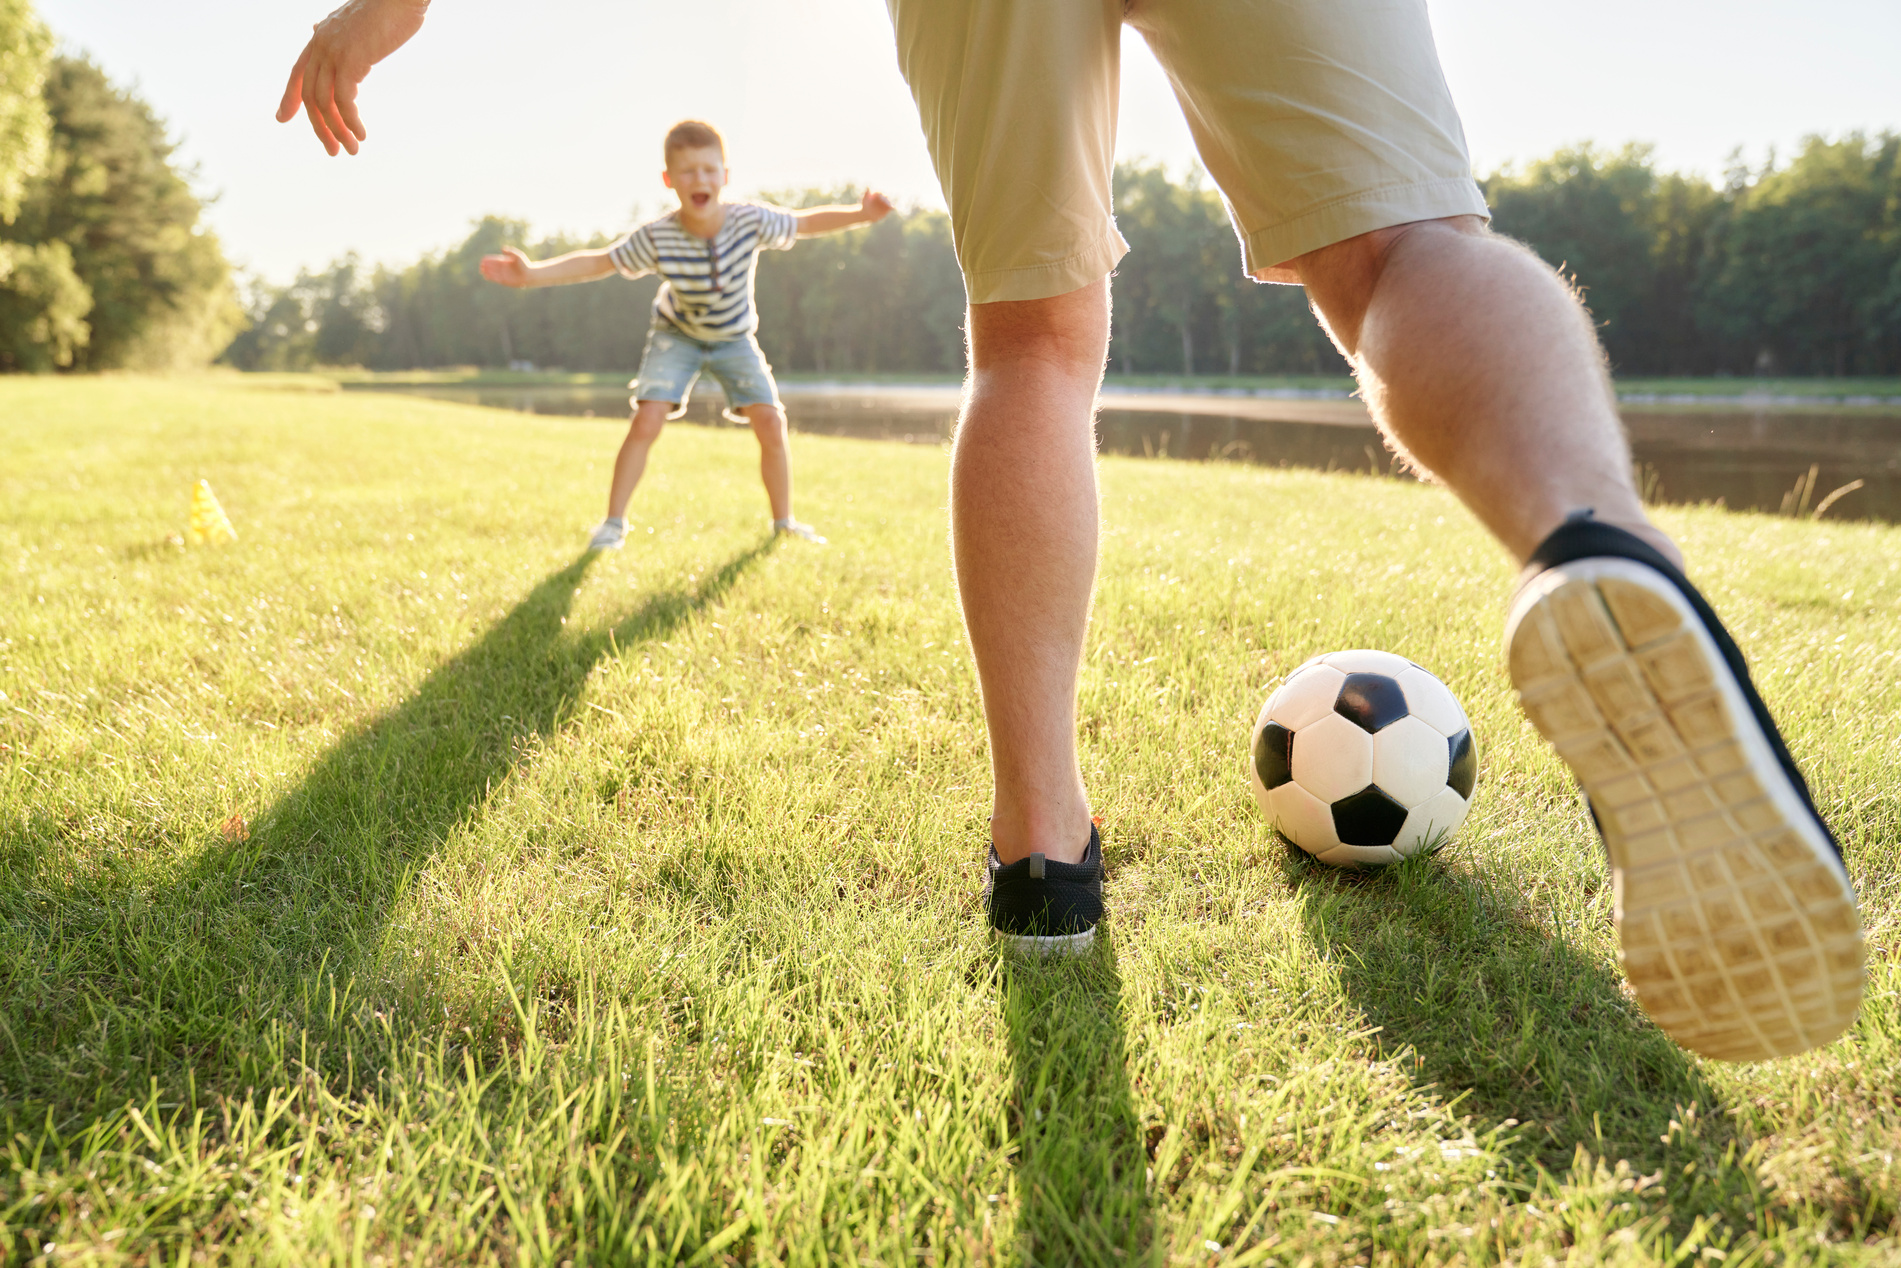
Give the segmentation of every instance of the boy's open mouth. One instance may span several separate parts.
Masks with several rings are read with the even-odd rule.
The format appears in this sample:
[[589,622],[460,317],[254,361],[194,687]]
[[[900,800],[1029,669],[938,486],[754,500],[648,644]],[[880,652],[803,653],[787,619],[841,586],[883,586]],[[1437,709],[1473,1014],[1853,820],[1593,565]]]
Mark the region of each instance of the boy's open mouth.
[[702,208],[706,206],[710,200],[710,194],[703,192],[697,192],[691,195],[691,201],[695,208]]

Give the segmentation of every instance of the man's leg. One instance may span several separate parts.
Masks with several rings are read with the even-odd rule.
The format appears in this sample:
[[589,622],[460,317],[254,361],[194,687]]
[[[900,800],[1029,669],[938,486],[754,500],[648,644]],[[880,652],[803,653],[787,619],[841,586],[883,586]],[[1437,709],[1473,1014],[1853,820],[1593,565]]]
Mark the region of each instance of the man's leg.
[[1676,547],[1649,523],[1632,480],[1630,456],[1602,356],[1587,315],[1563,280],[1528,250],[1486,231],[1475,216],[1403,225],[1352,238],[1292,262],[1334,341],[1351,361],[1377,423],[1412,461],[1454,490],[1521,563],[1572,511],[1593,507],[1599,519],[1629,529],[1681,564]]
[[971,374],[952,459],[952,534],[957,583],[981,682],[995,781],[991,840],[1006,865],[1037,851],[1058,862],[1080,861],[1090,837],[1090,813],[1075,752],[1076,692],[1097,556],[1098,533],[1093,412],[1109,336],[1107,279],[1049,299],[977,304],[969,312]]
[[640,400],[630,422],[630,427],[616,458],[608,505],[608,519],[622,519],[629,501],[644,472],[649,452],[662,430],[674,403],[660,400]]
[[760,446],[760,474],[768,496],[774,521],[788,520],[792,517],[791,479],[786,421],[783,413],[776,405],[756,404],[743,407],[742,412],[747,419]]
[[[1709,1057],[1751,1061],[1798,1052],[1832,1039],[1852,1022],[1860,1002],[1863,948],[1852,887],[1838,849],[1722,623],[1680,572],[1681,555],[1646,519],[1630,476],[1628,453],[1592,330],[1568,288],[1529,253],[1466,222],[1432,221],[1366,234],[1295,262],[1334,338],[1351,359],[1386,434],[1455,491],[1522,562],[1536,556],[1538,572],[1516,595],[1507,625],[1507,664],[1527,712],[1585,788],[1611,858],[1619,939],[1626,977],[1651,1017],[1678,1042]],[[1565,520],[1589,506],[1597,522]]]

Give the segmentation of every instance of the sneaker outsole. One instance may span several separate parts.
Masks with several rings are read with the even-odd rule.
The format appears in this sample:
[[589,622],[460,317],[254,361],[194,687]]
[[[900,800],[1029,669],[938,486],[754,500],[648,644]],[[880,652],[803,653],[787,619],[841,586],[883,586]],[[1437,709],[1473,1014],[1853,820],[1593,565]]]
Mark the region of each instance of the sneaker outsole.
[[999,945],[1015,953],[1034,958],[1058,958],[1084,955],[1092,948],[1096,930],[1092,928],[1074,934],[1045,936],[1011,934],[993,929],[994,938]]
[[1851,1025],[1861,1001],[1864,951],[1853,888],[1828,834],[1788,775],[1726,661],[1685,595],[1655,569],[1629,559],[1602,557],[1566,561],[1535,576],[1516,596],[1505,633],[1510,674],[1528,716],[1580,780],[1597,818],[1611,859],[1620,960],[1640,1003],[1662,1030],[1683,1047],[1708,1057],[1745,1062],[1789,1055],[1826,1043]]

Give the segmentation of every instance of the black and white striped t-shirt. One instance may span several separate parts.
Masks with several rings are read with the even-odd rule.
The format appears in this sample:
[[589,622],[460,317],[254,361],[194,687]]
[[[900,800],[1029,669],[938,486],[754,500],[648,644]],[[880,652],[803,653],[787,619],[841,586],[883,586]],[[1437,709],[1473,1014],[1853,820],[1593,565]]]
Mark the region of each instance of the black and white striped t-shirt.
[[689,338],[712,342],[741,338],[755,330],[758,323],[753,300],[754,279],[759,251],[790,248],[797,239],[798,225],[794,212],[764,204],[741,202],[726,204],[725,220],[713,240],[699,237],[682,228],[677,211],[634,229],[610,249],[610,259],[619,272],[630,279],[656,272],[665,280],[654,303],[655,315]]

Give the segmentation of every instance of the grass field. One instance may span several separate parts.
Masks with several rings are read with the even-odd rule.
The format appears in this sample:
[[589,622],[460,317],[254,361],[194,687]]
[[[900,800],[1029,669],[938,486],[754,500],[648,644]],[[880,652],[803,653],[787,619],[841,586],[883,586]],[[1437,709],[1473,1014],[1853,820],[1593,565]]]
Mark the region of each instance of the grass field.
[[[1082,688],[1084,760],[1104,827],[1111,917],[1085,963],[1014,965],[992,951],[979,910],[987,756],[944,552],[944,456],[934,449],[795,436],[801,511],[834,545],[770,544],[748,436],[678,427],[661,442],[626,551],[581,558],[619,428],[378,395],[249,390],[240,381],[0,380],[0,1257],[0,1263],[1016,1264],[1893,1263],[1901,1256],[1901,1030],[1896,915],[1901,909],[1901,528],[1662,510],[1747,651],[1846,844],[1873,941],[1868,1003],[1855,1030],[1827,1049],[1769,1066],[1705,1064],[1671,1045],[1628,999],[1615,968],[1605,863],[1563,770],[1509,703],[1496,642],[1512,568],[1444,493],[1401,481],[1220,465],[1104,460],[1104,570]],[[1384,646],[1436,668],[1468,704],[1483,761],[1474,813],[1446,854],[1367,877],[1295,859],[1264,830],[1242,773],[1247,728],[1267,688],[1316,651]],[[241,535],[219,550],[180,545],[191,484],[208,477]]]

